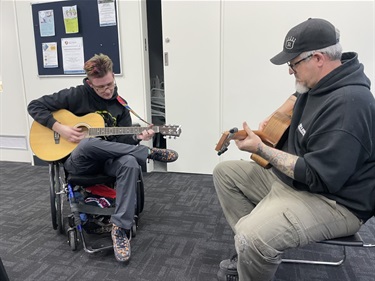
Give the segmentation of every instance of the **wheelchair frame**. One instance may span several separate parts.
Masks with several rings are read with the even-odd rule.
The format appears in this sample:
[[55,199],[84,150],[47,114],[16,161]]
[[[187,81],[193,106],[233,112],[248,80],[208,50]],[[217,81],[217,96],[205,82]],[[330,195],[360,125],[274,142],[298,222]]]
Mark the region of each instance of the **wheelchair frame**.
[[[72,251],[76,251],[81,241],[84,251],[91,254],[112,248],[113,246],[106,246],[94,248],[86,242],[86,240],[80,217],[80,213],[85,211],[90,214],[110,216],[114,211],[114,207],[108,208],[104,208],[89,206],[86,209],[84,204],[78,204],[74,195],[74,187],[79,186],[85,187],[89,185],[115,183],[115,178],[105,175],[81,176],[85,179],[79,179],[82,177],[76,176],[69,179],[66,174],[62,162],[57,161],[49,163],[50,195],[50,201],[52,225],[53,229],[58,231],[61,234],[67,234],[68,238],[68,242]],[[142,171],[140,167],[137,183],[137,200],[133,226],[131,230],[131,236],[135,237],[139,221],[139,214],[143,211],[144,203],[144,189]],[[64,217],[64,200],[69,203],[71,212],[68,217]]]

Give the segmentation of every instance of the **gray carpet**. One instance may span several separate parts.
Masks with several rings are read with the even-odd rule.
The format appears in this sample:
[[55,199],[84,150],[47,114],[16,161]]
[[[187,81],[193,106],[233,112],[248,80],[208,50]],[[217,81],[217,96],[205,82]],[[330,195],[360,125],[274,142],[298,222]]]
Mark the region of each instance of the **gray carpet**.
[[[95,254],[89,254],[80,249],[72,252],[67,242],[67,237],[52,229],[50,212],[48,166],[31,166],[31,164],[0,161],[0,256],[11,281],[39,280],[37,281],[94,280],[180,281],[187,280],[207,281],[215,280],[219,262],[234,253],[233,242],[233,235],[224,218],[213,187],[212,176],[208,175],[173,173],[144,173],[145,195],[145,206],[141,216],[137,234],[132,241],[132,257],[129,265],[120,265],[115,259],[111,251]],[[343,266],[336,268],[321,266],[282,264],[276,273],[275,281],[329,280],[334,281],[375,281],[375,249],[348,248],[348,258]],[[309,258],[339,256],[341,251],[339,247],[325,246],[318,243],[286,254],[288,256]],[[366,224],[361,231],[362,236],[370,242],[375,243],[375,223],[374,219]]]

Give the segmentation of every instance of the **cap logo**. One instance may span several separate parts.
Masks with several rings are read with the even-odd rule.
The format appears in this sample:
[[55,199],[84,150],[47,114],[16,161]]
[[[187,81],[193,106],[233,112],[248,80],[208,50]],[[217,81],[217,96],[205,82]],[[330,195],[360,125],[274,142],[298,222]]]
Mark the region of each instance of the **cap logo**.
[[287,38],[285,42],[285,49],[293,49],[295,41],[296,41],[296,38],[292,36],[291,36]]

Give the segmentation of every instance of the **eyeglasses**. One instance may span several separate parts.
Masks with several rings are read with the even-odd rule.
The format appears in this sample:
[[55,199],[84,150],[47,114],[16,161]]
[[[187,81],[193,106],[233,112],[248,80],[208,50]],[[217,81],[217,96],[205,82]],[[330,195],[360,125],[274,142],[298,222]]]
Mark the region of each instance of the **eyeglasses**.
[[288,66],[294,73],[296,72],[295,67],[302,62],[312,57],[315,54],[312,54],[308,56],[304,58],[303,58],[296,62],[292,64],[289,62],[287,62]]
[[94,89],[99,93],[104,93],[107,89],[111,89],[112,90],[116,86],[116,82],[114,79],[112,82],[105,85],[95,86],[95,85],[91,83]]

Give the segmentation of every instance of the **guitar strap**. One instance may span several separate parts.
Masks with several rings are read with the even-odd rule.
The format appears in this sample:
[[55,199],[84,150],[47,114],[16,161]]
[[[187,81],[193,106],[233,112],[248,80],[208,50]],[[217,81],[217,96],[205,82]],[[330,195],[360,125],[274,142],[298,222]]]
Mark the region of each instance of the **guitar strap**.
[[130,107],[120,95],[119,96],[118,94],[117,99],[120,103],[121,104],[133,114],[142,121],[149,125],[153,125],[152,124],[146,121],[142,118],[134,111],[130,108]]

